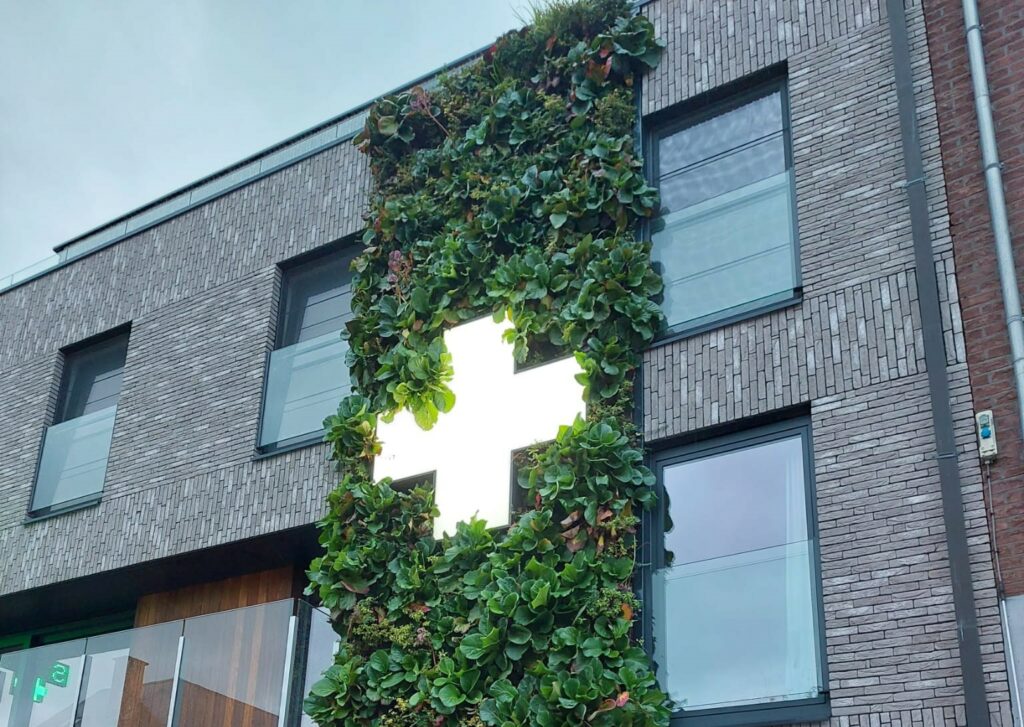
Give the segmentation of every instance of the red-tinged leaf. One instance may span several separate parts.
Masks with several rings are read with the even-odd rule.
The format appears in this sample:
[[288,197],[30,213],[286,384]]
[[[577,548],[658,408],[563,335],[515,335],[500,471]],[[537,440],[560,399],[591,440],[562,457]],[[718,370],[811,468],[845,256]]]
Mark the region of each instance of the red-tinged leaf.
[[618,695],[615,701],[615,705],[618,707],[622,707],[629,702],[629,691],[624,691]]
[[600,714],[611,711],[616,708],[616,701],[611,699],[605,699],[599,708],[588,715],[588,721],[593,720],[593,718]]
[[546,51],[550,52],[557,41],[557,37],[555,35],[551,35],[547,40],[545,45]]
[[560,523],[563,527],[567,527],[571,525],[578,520],[580,516],[580,512],[577,510],[572,512],[565,518]]
[[586,539],[584,538],[577,538],[566,543],[566,547],[570,553],[575,553],[581,551],[585,545]]
[[627,603],[622,603],[621,608],[624,619],[628,621],[632,621],[634,615],[634,611],[631,605]]
[[344,581],[340,581],[344,588],[353,593],[360,595],[364,595],[368,593],[369,587],[357,588]]
[[425,604],[416,603],[408,605],[409,610],[420,613],[427,613],[431,611],[431,608]]

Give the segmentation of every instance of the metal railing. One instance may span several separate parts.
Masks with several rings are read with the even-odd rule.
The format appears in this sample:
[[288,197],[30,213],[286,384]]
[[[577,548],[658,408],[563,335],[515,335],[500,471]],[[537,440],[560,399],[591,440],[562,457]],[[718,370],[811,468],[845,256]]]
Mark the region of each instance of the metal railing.
[[481,48],[353,109],[198,181],[54,248],[56,254],[5,276],[0,276],[0,293],[48,273],[96,251],[109,246],[193,208],[354,137],[362,128],[370,107],[378,99],[420,85],[426,88],[436,85],[438,76],[443,72],[461,67],[481,55]]
[[361,128],[368,112],[364,110],[276,149],[259,158],[231,169],[193,187],[172,195],[58,248],[58,253],[0,279],[0,292],[45,273],[170,218],[302,159],[355,136]]

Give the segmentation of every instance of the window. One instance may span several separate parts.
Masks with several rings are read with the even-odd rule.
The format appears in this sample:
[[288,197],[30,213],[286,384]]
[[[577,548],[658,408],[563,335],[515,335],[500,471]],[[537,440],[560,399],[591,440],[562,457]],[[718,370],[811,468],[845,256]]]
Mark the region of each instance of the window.
[[793,300],[799,290],[793,181],[789,144],[788,113],[784,89],[777,82],[746,97],[660,129],[652,136],[651,153],[662,202],[661,217],[654,222],[652,258],[660,264],[665,286],[663,308],[670,332],[697,329]]
[[659,681],[683,717],[729,713],[729,724],[752,722],[764,722],[764,709],[797,710],[784,717],[773,711],[769,722],[810,721],[826,718],[824,662],[813,493],[810,477],[809,433],[805,424],[789,424],[662,454],[656,464],[661,493],[655,563],[650,590],[654,652]]
[[271,452],[319,440],[322,436],[324,419],[335,411],[339,402],[349,391],[349,375],[345,360],[347,346],[340,336],[346,322],[350,319],[351,281],[350,265],[356,250],[334,251],[283,270],[282,299],[275,351],[271,354],[267,377],[259,445],[262,451]]
[[128,337],[126,332],[106,337],[101,341],[65,352],[63,379],[54,424],[46,430],[30,512],[36,516],[95,502],[103,488],[117,404],[121,392]]

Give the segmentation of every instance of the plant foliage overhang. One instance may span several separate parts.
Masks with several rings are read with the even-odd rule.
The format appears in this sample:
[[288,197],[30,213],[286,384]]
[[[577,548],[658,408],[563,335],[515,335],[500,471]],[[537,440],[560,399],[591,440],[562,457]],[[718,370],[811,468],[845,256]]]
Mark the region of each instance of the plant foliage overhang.
[[[355,262],[349,359],[354,391],[325,423],[342,482],[329,495],[329,512],[320,525],[323,554],[311,563],[309,590],[329,609],[342,642],[334,663],[311,691],[304,708],[321,725],[522,725],[666,725],[670,712],[645,652],[634,638],[638,604],[633,592],[638,514],[653,503],[653,477],[644,464],[631,412],[633,371],[663,320],[653,299],[662,287],[649,262],[650,245],[634,237],[640,220],[656,210],[656,191],[646,183],[634,141],[636,76],[656,64],[662,47],[647,19],[632,14],[627,0],[589,0],[555,4],[538,13],[531,27],[502,36],[478,61],[446,77],[430,92],[417,88],[376,102],[356,143],[370,159],[375,185],[362,254]],[[452,407],[451,364],[441,335],[446,328],[487,313],[511,317],[515,357],[522,363],[572,351],[582,364],[588,417],[563,428],[553,444],[536,447],[518,461],[519,480],[529,506],[507,530],[497,533],[478,520],[460,525],[455,535],[436,542],[431,533],[435,506],[427,486],[397,489],[372,479],[377,420],[405,406],[425,429]]]

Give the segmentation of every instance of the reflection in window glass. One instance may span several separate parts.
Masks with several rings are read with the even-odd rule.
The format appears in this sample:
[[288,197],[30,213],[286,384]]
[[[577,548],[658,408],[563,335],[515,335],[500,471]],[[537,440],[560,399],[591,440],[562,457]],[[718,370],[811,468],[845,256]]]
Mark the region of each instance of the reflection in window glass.
[[185,621],[184,640],[174,724],[178,727],[197,727],[201,725],[237,724],[246,727],[277,727],[281,707],[282,685],[286,665],[289,627],[293,601],[288,600],[193,618]]
[[282,313],[278,336],[278,347],[282,348],[327,334],[341,331],[346,321],[350,319],[351,299],[351,276],[350,267],[354,254],[353,250],[346,253],[334,253],[318,257],[311,261],[288,269],[284,272]]
[[662,204],[661,216],[654,226],[652,258],[661,265],[665,286],[663,307],[670,328],[686,328],[791,297],[796,286],[796,249],[792,172],[787,150],[788,125],[784,115],[781,91],[777,91],[703,121],[659,137],[656,143],[657,172]]
[[67,354],[65,358],[64,397],[59,408],[58,423],[116,405],[122,386],[125,360],[128,342],[128,334],[120,334],[111,338]]
[[822,686],[812,537],[808,525],[808,489],[803,436],[799,435],[714,455],[667,464],[662,471],[664,518],[664,562],[653,578],[653,611],[656,661],[660,681],[679,709],[694,710],[811,698],[820,695]]
[[176,621],[90,638],[87,643],[84,680],[80,700],[80,721],[75,727],[109,727],[113,725],[131,725],[136,726],[165,725],[168,717],[179,639],[182,632],[182,621]]
[[41,515],[62,507],[69,507],[95,499],[103,487],[119,396],[121,392],[128,339],[128,334],[121,334],[67,353],[65,359],[61,395],[54,424],[45,433],[30,512]]
[[322,430],[323,420],[337,409],[338,403],[349,391],[349,378],[345,360],[347,345],[335,332],[272,352],[267,376],[264,411],[260,446],[284,445],[291,441],[302,440],[311,433]]
[[51,426],[46,430],[31,510],[35,513],[42,513],[57,505],[73,503],[99,494],[103,489],[117,406],[111,407]]
[[[331,623],[329,614],[304,602],[300,602],[299,607],[308,611],[309,615],[309,631],[303,695],[308,695],[316,682],[320,680],[323,674],[333,663],[336,650],[339,642],[339,638]],[[317,727],[310,717],[303,712],[301,719],[301,727]]]
[[77,695],[83,671],[85,640],[82,639],[0,655],[0,725],[17,725],[21,727],[72,727],[77,705]]
[[351,262],[356,250],[350,250],[344,253],[334,252],[285,270],[282,285],[282,302],[276,348],[271,354],[265,390],[262,425],[259,446],[267,451],[305,441],[322,431],[324,419],[335,411],[339,402],[349,391],[349,373],[345,361],[347,344],[340,338],[344,325],[351,317]]

